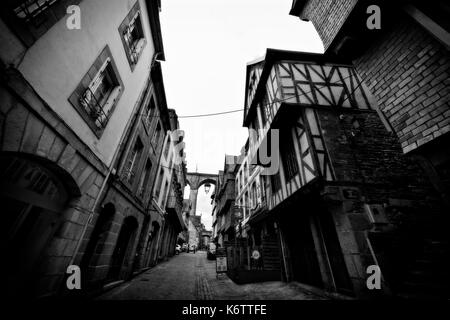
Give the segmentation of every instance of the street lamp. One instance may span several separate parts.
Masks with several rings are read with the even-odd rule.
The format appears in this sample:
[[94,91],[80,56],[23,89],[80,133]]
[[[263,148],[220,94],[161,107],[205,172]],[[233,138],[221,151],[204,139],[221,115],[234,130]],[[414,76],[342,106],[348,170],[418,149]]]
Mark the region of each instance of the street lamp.
[[211,187],[211,184],[209,183],[205,183],[204,187],[206,195],[207,194],[208,194]]

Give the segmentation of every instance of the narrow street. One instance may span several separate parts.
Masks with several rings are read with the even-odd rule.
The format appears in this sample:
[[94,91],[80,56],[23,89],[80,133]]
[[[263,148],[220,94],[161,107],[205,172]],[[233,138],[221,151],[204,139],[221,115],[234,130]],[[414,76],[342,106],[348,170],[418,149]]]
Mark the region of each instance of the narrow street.
[[326,299],[301,288],[294,283],[285,283],[277,281],[242,285],[236,284],[225,275],[220,275],[217,280],[215,270],[215,261],[207,260],[205,251],[199,251],[195,253],[183,253],[173,257],[166,262],[160,264],[129,281],[99,297],[100,300],[264,300],[268,299],[275,300],[322,300]]
[[[450,201],[450,1],[434,1],[202,0],[189,1],[177,0],[5,0],[0,6],[0,187],[3,290],[8,300],[21,301],[20,310],[24,301],[81,302],[96,300],[104,309],[138,299],[147,310],[158,304],[168,320],[178,299],[190,309],[180,314],[204,316],[205,305],[235,305],[236,315],[265,320],[290,304],[296,318],[305,314],[301,300],[340,300],[385,301],[450,300],[450,246],[448,234]],[[362,312],[353,312],[358,318],[372,312]],[[257,308],[267,303],[267,314]],[[332,310],[313,305],[314,311]],[[344,305],[347,320],[352,311]]]

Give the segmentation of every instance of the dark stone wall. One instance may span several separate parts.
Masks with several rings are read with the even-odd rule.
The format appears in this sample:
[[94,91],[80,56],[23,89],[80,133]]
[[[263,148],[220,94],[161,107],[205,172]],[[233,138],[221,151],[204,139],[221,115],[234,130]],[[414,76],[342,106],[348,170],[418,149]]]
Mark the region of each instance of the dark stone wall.
[[318,111],[321,126],[324,131],[324,136],[336,176],[337,181],[358,184],[365,188],[367,201],[379,203],[386,202],[388,198],[394,198],[414,200],[425,200],[436,197],[431,185],[426,178],[421,167],[409,158],[403,155],[402,150],[395,135],[387,131],[376,112],[344,112],[340,115],[324,111]]
[[376,98],[381,110],[391,124],[398,137],[404,152],[406,153],[450,131],[450,55],[448,50],[429,33],[410,18],[399,12],[398,18],[392,28],[380,38],[373,42],[363,55],[353,62],[358,72]]
[[[104,167],[92,153],[87,152],[71,131],[59,119],[49,112],[40,100],[29,87],[18,81],[16,84],[22,94],[22,100],[4,86],[0,86],[0,128],[1,132],[0,141],[2,155],[9,155],[24,158],[37,159],[51,166],[52,171],[60,179],[63,184],[68,184],[70,179],[72,188],[68,203],[64,211],[60,212],[59,220],[54,233],[48,245],[41,254],[42,258],[39,269],[39,276],[37,289],[32,295],[39,296],[55,295],[60,290],[60,286],[66,274],[66,269],[74,256],[79,240],[104,180],[105,174]],[[28,103],[40,109],[41,113],[36,113],[35,109],[29,107]]]

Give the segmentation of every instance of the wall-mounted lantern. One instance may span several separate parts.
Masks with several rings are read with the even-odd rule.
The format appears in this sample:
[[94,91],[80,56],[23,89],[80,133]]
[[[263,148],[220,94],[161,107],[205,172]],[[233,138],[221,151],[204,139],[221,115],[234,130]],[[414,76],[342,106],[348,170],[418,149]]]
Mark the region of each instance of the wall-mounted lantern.
[[211,187],[211,184],[209,183],[205,183],[204,187],[206,195],[207,194],[208,194]]

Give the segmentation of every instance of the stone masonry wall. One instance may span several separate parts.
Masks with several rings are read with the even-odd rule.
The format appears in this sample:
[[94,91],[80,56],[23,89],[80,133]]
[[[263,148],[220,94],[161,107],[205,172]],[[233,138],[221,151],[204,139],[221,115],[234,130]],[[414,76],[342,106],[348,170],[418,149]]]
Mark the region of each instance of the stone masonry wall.
[[[411,158],[403,155],[401,147],[395,134],[387,131],[376,112],[353,112],[331,113],[327,111],[318,111],[319,119],[326,144],[336,176],[336,186],[329,187],[325,193],[329,197],[333,194],[340,194],[340,204],[330,204],[329,209],[332,213],[347,268],[357,296],[372,296],[382,293],[367,290],[365,283],[367,266],[375,264],[371,251],[373,249],[389,284],[398,284],[398,280],[406,274],[407,267],[417,259],[421,248],[420,237],[429,237],[435,234],[437,217],[445,212],[435,191],[419,165]],[[364,208],[365,204],[382,205],[387,224],[376,227],[370,222]],[[344,190],[354,189],[354,197],[349,198],[345,196]],[[368,234],[373,248],[368,247]]]
[[[325,111],[318,112],[321,126],[324,131],[324,136],[336,177],[336,181],[343,181],[366,185],[368,201],[380,203],[387,202],[388,198],[408,199],[412,200],[419,199],[423,200],[428,197],[435,197],[434,191],[419,166],[409,158],[403,156],[400,146],[395,135],[387,131],[376,112],[357,112],[353,113],[345,112],[340,118],[335,114]],[[354,125],[356,120],[358,124],[358,129]]]
[[392,125],[399,138],[404,154],[450,131],[450,55],[448,50],[436,40],[425,30],[408,17],[399,16],[399,20],[389,32],[367,49],[363,56],[354,61],[355,67],[358,72],[378,101],[380,108]]
[[[60,213],[60,218],[53,237],[42,254],[43,258],[40,267],[40,277],[37,285],[38,291],[32,294],[39,296],[44,296],[56,294],[66,273],[66,269],[75,253],[76,248],[85,224],[86,224],[104,179],[104,172],[100,169],[101,165],[93,165],[84,154],[82,150],[71,137],[69,130],[43,106],[41,101],[26,87],[18,87],[24,100],[20,100],[1,85],[0,90],[0,151],[18,156],[34,156],[49,162],[62,173],[66,176],[62,176],[57,172],[53,172],[62,179],[73,181],[73,187],[79,195],[73,196],[64,211]],[[39,115],[26,105],[27,101],[40,110]]]
[[312,21],[317,31],[323,42],[324,49],[327,50],[350,13],[356,4],[358,0],[310,0],[305,6],[302,13],[301,18],[305,18]]

